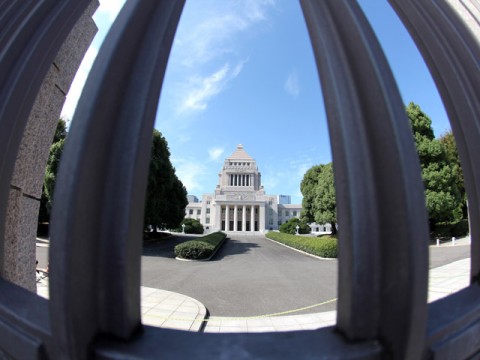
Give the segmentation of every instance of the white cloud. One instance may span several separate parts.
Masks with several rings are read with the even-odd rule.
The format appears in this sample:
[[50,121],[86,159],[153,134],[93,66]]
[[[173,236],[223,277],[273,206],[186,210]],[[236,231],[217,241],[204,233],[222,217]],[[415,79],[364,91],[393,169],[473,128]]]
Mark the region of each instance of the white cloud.
[[224,152],[224,148],[216,147],[215,147],[208,150],[209,155],[209,159],[212,161],[214,161],[220,158]]
[[300,88],[298,76],[297,72],[294,69],[288,76],[284,86],[285,91],[292,96],[292,97],[297,98],[300,92]]
[[188,143],[191,139],[192,138],[190,134],[186,133],[177,133],[176,135],[176,139],[179,144],[183,144]]
[[182,91],[180,91],[181,103],[179,110],[180,114],[186,111],[201,111],[206,109],[210,100],[215,96],[222,92],[227,86],[229,82],[238,76],[243,66],[243,62],[231,69],[228,63],[212,74],[204,77],[196,75],[188,79]]
[[[275,4],[274,0],[253,0],[231,1],[204,1],[197,3],[187,3],[186,10],[184,14],[185,20],[181,22],[175,41],[177,59],[181,62],[183,66],[190,67],[204,63],[223,55],[235,52],[236,45],[235,38],[239,33],[247,31],[254,25],[267,20],[267,11]],[[186,23],[189,26],[181,26]]]
[[196,192],[200,193],[204,190],[201,184],[203,177],[211,175],[208,172],[206,167],[200,162],[194,159],[178,159],[172,158],[171,160],[176,170],[176,174],[186,188],[188,193],[192,193]]

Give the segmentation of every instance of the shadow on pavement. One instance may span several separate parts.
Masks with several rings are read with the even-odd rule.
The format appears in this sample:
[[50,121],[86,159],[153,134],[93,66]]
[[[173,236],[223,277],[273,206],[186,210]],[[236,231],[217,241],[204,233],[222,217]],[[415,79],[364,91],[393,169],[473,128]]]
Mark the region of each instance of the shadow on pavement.
[[186,241],[192,240],[196,238],[195,236],[183,235],[174,235],[168,238],[157,241],[159,242],[148,243],[144,244],[142,248],[142,256],[149,256],[169,258],[175,258],[174,250],[175,246]]
[[[187,236],[174,236],[156,243],[145,244],[142,249],[142,256],[161,257],[171,259],[175,258],[174,250],[175,246],[189,240],[195,239],[195,237]],[[247,253],[252,249],[261,247],[257,244],[252,242],[242,242],[228,238],[215,255],[210,261],[218,261],[230,256],[239,255]]]
[[210,261],[218,261],[230,256],[239,255],[247,253],[253,248],[257,248],[261,247],[256,243],[248,242],[242,242],[228,238],[225,242],[220,249]]

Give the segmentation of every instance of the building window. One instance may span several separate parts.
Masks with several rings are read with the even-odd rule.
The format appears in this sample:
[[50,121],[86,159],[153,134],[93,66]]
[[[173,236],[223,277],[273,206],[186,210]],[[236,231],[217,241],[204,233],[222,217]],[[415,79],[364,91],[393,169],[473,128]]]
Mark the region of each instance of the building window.
[[297,211],[293,211],[293,215],[292,213],[293,216],[297,216]]
[[206,214],[210,214],[210,208],[206,208]]
[[269,211],[269,215],[271,215],[272,217],[273,213],[273,209],[270,208]]
[[201,210],[199,209],[197,209],[197,215],[200,215],[201,214]]
[[207,205],[210,205],[210,200],[207,200]]
[[273,218],[269,218],[269,225],[273,225]]
[[279,227],[281,224],[282,226],[282,221],[280,219],[278,222]]
[[290,212],[288,210],[286,211],[285,212],[285,216],[288,216],[286,217],[290,216]]
[[205,222],[207,224],[211,223],[210,222],[210,217],[206,217]]
[[193,215],[193,209],[189,209],[189,214],[192,215]]
[[271,206],[272,206],[273,202],[271,200],[267,203]]

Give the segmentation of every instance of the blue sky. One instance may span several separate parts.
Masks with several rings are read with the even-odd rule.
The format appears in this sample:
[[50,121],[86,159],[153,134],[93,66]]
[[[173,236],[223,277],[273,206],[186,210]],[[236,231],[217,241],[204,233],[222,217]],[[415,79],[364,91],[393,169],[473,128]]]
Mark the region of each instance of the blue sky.
[[[300,183],[304,174],[311,166],[332,161],[321,91],[312,51],[302,13],[297,0],[187,0],[174,43],[160,99],[155,127],[166,137],[177,174],[187,188],[188,192],[197,196],[214,191],[224,159],[234,151],[237,144],[243,144],[247,152],[256,160],[262,175],[262,181],[267,194],[290,194],[294,203],[301,203]],[[395,74],[404,102],[415,101],[432,119],[436,136],[449,129],[448,120],[432,80],[414,44],[386,1],[360,0],[361,5],[375,30]],[[99,31],[86,56],[69,94],[62,115],[71,119],[77,99],[100,45],[123,2],[116,0],[104,0],[94,17]]]

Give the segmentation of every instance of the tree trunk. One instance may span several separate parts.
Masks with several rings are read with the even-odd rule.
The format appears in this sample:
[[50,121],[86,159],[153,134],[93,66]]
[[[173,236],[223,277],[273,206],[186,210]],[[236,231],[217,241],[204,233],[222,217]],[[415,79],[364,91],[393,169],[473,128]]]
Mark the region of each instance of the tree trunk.
[[331,235],[337,235],[336,223],[335,222],[331,222]]

